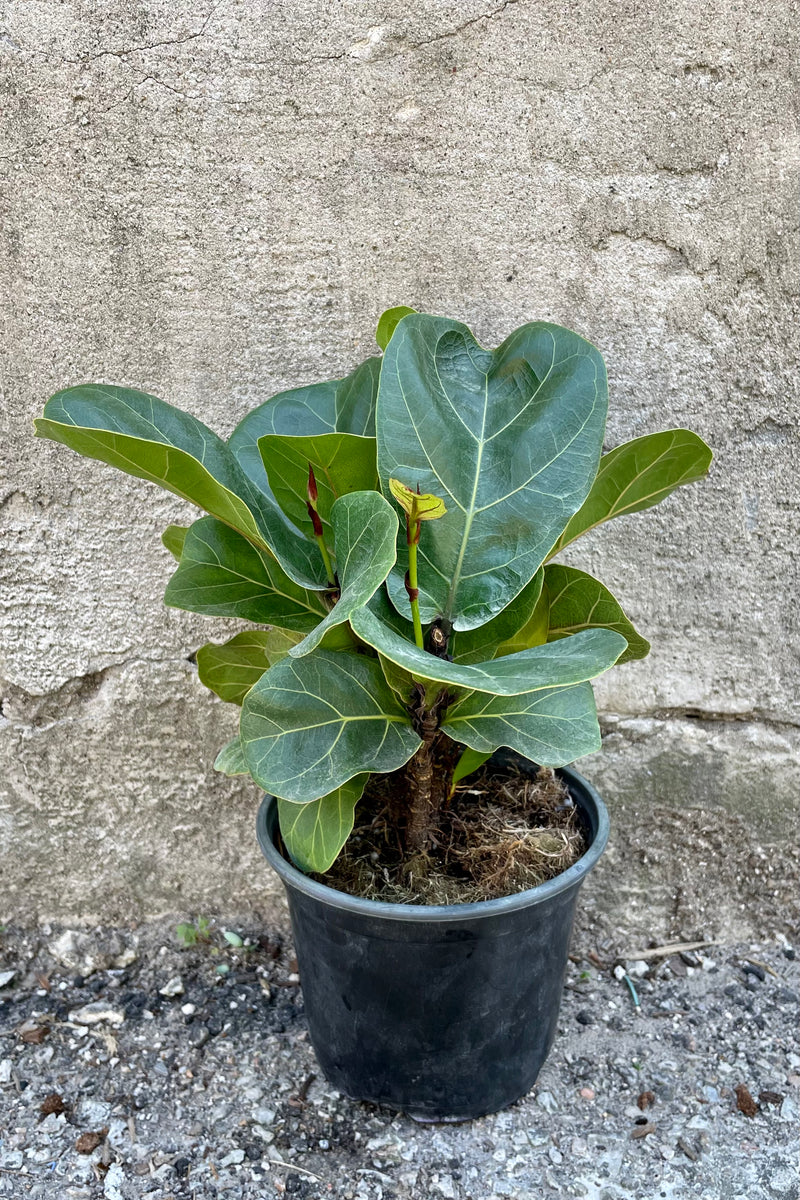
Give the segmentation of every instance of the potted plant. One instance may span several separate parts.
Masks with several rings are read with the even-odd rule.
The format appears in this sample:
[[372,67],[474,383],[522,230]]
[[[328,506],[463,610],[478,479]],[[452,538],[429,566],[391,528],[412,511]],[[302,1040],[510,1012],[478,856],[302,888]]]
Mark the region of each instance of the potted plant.
[[[618,662],[640,658],[650,649],[603,583],[553,558],[579,535],[611,518],[644,509],[707,472],[712,454],[689,430],[672,430],[638,438],[601,456],[607,408],[606,372],[599,351],[573,332],[542,321],[524,325],[491,352],[457,321],[398,308],[383,314],[376,333],[381,352],[345,378],[280,393],[245,416],[226,443],[192,417],[139,391],[103,385],[72,387],[51,397],[35,432],[174,491],[207,513],[188,528],[169,526],[163,540],[179,563],[165,590],[167,605],[254,623],[223,645],[207,644],[196,655],[201,680],[223,700],[241,705],[239,736],[221,750],[215,765],[228,774],[249,774],[266,794],[257,820],[261,846],[287,888],[313,1045],[329,1080],[352,1097],[382,1102],[428,1119],[470,1118],[509,1104],[532,1086],[554,1035],[575,902],[581,881],[602,852],[609,823],[601,799],[567,764],[601,746],[590,680]],[[542,767],[558,769],[567,787],[562,804],[585,840],[577,861],[537,886],[459,903],[431,903],[425,886],[440,867],[444,819],[457,823],[464,789],[481,777],[485,794],[513,779],[518,796]],[[400,903],[327,882],[355,823],[374,819],[379,786],[383,831],[407,891]]]

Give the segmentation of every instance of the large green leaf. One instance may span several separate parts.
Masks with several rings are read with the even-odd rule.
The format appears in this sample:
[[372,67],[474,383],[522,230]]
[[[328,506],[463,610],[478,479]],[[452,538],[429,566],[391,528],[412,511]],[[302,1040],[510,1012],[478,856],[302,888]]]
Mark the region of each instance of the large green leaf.
[[554,767],[563,766],[600,748],[601,739],[591,685],[587,682],[572,687],[539,691],[510,697],[474,693],[447,713],[442,728],[449,736],[479,752],[486,753],[505,745],[540,765]]
[[[392,477],[407,485],[444,498],[448,514],[423,528],[419,548],[420,613],[425,623],[442,614],[459,630],[470,629],[489,620],[513,599],[535,574],[557,537],[588,495],[599,461],[607,407],[606,371],[599,352],[577,335],[552,324],[534,323],[519,328],[494,352],[481,348],[465,325],[442,318],[412,313],[401,321],[386,349],[381,373],[376,416],[379,472],[385,494]],[[403,583],[408,554],[403,543],[389,585],[392,601],[405,616],[410,611]]]
[[315,545],[297,535],[273,501],[254,486],[223,441],[195,418],[147,393],[105,385],[85,385],[58,392],[47,403],[43,417],[35,422],[36,435],[56,440],[85,455],[104,461],[134,476],[154,482],[193,503],[261,547],[273,551],[291,577],[306,587],[324,587],[324,572]]
[[378,488],[375,439],[350,434],[333,433],[299,437],[267,435],[259,439],[258,445],[273,495],[284,513],[309,538],[313,537],[313,527],[307,509],[309,465],[313,467],[318,491],[317,510],[324,525],[330,525],[331,508],[339,497],[355,492],[374,490]]
[[549,620],[549,597],[546,584],[543,582],[537,601],[526,623],[517,630],[510,638],[499,646],[496,653],[497,657],[512,654],[522,650],[543,644],[548,640]]
[[639,511],[655,505],[680,486],[697,481],[707,474],[713,456],[711,450],[699,436],[686,429],[675,429],[637,438],[616,448],[602,457],[595,481],[586,500],[569,522],[550,553],[550,558],[583,533],[615,517]]
[[402,766],[420,746],[420,739],[411,727],[408,714],[386,682],[376,658],[319,650],[301,659],[286,658],[267,671],[245,697],[239,728],[248,767],[254,779],[264,790],[289,801],[304,803],[328,794],[361,772],[389,772]]
[[[528,649],[534,643],[526,640],[510,649],[505,649],[512,640],[520,637],[523,631],[528,629],[541,595],[545,569],[540,568],[532,579],[512,601],[494,617],[484,624],[473,629],[454,633],[451,638],[449,649],[455,662],[464,663],[486,662],[501,653],[510,653],[514,650]],[[546,629],[541,641],[546,641]]]
[[333,864],[353,828],[355,807],[363,792],[369,775],[365,773],[356,776],[324,797],[305,804],[298,804],[278,799],[278,813],[281,836],[292,860],[299,869],[306,872],[324,872]]
[[382,359],[376,356],[367,359],[349,375],[338,382],[334,398],[335,414],[335,430],[371,438],[375,438],[375,409]]
[[398,521],[395,512],[378,491],[359,491],[336,499],[331,510],[337,573],[340,587],[340,598],[325,618],[300,644],[293,647],[290,652],[293,657],[308,655],[331,629],[347,621],[355,611],[367,603],[384,581],[395,561]]
[[507,696],[557,687],[564,687],[596,677],[614,664],[627,645],[624,636],[607,629],[589,629],[572,637],[478,664],[463,664],[440,658],[407,641],[377,615],[386,602],[377,596],[372,604],[354,612],[350,619],[352,627],[359,637],[379,651],[381,655],[410,672],[416,678]]
[[627,648],[619,658],[618,663],[644,658],[649,652],[650,644],[639,635],[614,596],[601,582],[583,571],[560,564],[548,564],[544,572],[549,600],[549,621],[548,642],[572,635],[582,630],[601,627],[618,631],[627,641]]
[[166,605],[209,615],[241,618],[261,624],[268,624],[303,634],[309,633],[327,613],[328,609],[321,593],[301,588],[285,573],[271,555],[259,549],[233,530],[212,518],[203,518],[192,525],[187,533],[179,566],[168,583],[164,598]]
[[196,656],[199,677],[202,683],[224,701],[240,705],[247,692],[266,670],[287,655],[290,649],[299,639],[299,635],[276,629],[266,630],[249,630],[239,633],[223,644],[207,643],[198,650]]
[[269,493],[269,484],[258,447],[258,440],[265,435],[308,436],[338,432],[374,437],[374,414],[381,360],[375,356],[364,362],[345,378],[323,382],[279,393],[249,413],[234,430],[228,442],[228,446],[247,475],[262,491]]

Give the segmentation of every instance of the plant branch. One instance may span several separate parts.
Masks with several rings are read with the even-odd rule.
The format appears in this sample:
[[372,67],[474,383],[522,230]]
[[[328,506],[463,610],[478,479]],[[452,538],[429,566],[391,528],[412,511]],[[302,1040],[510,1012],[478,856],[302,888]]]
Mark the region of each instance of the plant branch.
[[413,522],[411,518],[407,516],[407,536],[409,563],[405,584],[410,603],[413,621],[415,642],[418,648],[424,649],[423,633],[419,609],[419,594],[417,568],[417,551],[420,534],[421,524],[419,520]]

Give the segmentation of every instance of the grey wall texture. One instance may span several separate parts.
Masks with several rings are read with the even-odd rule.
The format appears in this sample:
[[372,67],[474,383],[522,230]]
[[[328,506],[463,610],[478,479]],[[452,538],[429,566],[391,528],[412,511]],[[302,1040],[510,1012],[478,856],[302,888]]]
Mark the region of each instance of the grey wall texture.
[[787,0],[557,3],[553,0],[358,2],[223,0],[217,3],[8,0],[0,16],[2,295],[0,859],[0,918],[134,919],[161,912],[266,911],[276,891],[254,845],[255,790],[215,777],[210,762],[233,731],[236,714],[200,687],[189,653],[234,628],[161,607],[172,562],[158,539],[164,524],[189,514],[176,498],[31,436],[31,421],[52,391],[81,381],[104,380],[151,390],[227,434],[246,411],[279,389],[342,374],[374,349],[373,328],[382,309],[398,302],[464,319],[490,345],[530,318],[561,322],[597,343],[607,359],[612,403],[606,445],[677,424],[694,428],[716,451],[712,476],[645,514],[610,525],[580,543],[571,557],[611,585],[654,648],[648,660],[615,670],[597,687],[606,737],[603,752],[578,765],[603,788],[614,813],[614,845],[591,893],[598,913],[660,934],[747,930],[760,918],[781,928],[800,783],[797,359],[795,290],[798,140],[792,112],[798,44],[795,6]]

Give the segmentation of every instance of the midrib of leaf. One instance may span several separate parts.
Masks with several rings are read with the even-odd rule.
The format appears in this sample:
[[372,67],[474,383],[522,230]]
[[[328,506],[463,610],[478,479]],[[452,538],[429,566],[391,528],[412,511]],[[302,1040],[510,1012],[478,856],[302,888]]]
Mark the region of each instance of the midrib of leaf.
[[[488,406],[488,375],[485,375],[484,394],[484,404],[480,439],[476,439],[478,446],[478,452],[472,492],[468,511],[465,510],[466,520],[459,554],[447,598],[445,615],[449,618],[452,612],[458,586],[460,581],[463,564],[469,537],[476,510],[476,502],[485,441],[485,431]],[[453,406],[448,397],[448,402]]]

